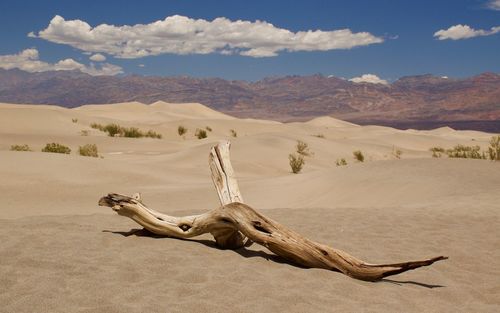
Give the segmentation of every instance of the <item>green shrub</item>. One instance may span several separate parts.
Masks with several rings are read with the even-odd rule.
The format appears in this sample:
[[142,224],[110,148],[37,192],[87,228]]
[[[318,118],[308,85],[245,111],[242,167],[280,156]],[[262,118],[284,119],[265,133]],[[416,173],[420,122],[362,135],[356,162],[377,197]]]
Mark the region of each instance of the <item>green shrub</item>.
[[433,147],[428,150],[432,152],[432,157],[435,158],[439,158],[441,157],[444,152],[445,154],[445,149],[441,147]]
[[195,134],[195,136],[199,139],[207,138],[207,134],[206,130],[202,129],[196,129]]
[[345,166],[347,165],[347,161],[343,158],[339,159],[337,159],[336,162],[336,166]]
[[353,155],[355,159],[359,162],[364,162],[365,157],[364,156],[362,152],[363,151],[357,150],[355,151],[353,151]]
[[94,144],[85,144],[84,146],[80,146],[79,149],[79,154],[82,156],[94,157],[98,157],[98,150],[96,145]]
[[32,151],[30,147],[26,144],[22,145],[11,145],[10,150],[11,151]]
[[490,145],[488,148],[488,152],[490,160],[499,161],[500,161],[500,135],[496,135],[498,136],[493,136],[490,141]]
[[185,126],[180,125],[179,127],[178,125],[178,130],[177,128],[179,136],[182,136],[187,133],[187,128],[183,127]]
[[289,154],[289,162],[292,172],[292,173],[296,174],[300,172],[302,169],[305,163],[305,161],[302,155],[293,154]]
[[132,138],[138,138],[147,137],[161,139],[162,135],[152,130],[149,130],[145,133],[136,127],[123,127],[117,124],[111,123],[104,126],[93,122],[90,126],[103,132],[107,132],[109,136],[114,137],[116,136]]
[[68,147],[58,143],[49,143],[40,151],[45,152],[56,153],[69,154],[71,153],[71,149]]
[[237,137],[237,133],[234,129],[230,129],[230,133],[232,137],[236,138]]
[[210,132],[212,132],[212,128],[208,126],[207,125],[205,129]]
[[296,148],[296,152],[301,155],[304,156],[311,156],[312,154],[309,149],[309,148],[308,144],[302,141],[298,140],[297,143]]
[[480,152],[480,148],[478,145],[474,146],[467,146],[458,144],[454,148],[446,150],[448,157],[453,158],[461,158],[482,159],[486,159],[486,156],[484,152],[482,153]]

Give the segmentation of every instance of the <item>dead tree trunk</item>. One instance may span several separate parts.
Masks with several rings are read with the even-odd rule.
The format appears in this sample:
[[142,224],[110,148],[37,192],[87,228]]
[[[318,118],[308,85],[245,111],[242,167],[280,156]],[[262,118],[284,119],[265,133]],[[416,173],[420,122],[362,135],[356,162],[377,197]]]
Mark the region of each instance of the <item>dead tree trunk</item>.
[[218,246],[222,248],[233,249],[241,247],[250,241],[262,245],[283,258],[301,266],[312,268],[321,268],[340,272],[357,279],[373,281],[420,267],[430,265],[437,261],[447,259],[447,257],[440,256],[424,260],[390,264],[372,264],[366,263],[342,251],[312,241],[266,217],[244,203],[239,190],[229,158],[229,142],[222,142],[211,150],[209,160],[213,180],[222,206],[218,208],[199,215],[176,217],[157,212],[147,207],[142,203],[140,195],[136,194],[132,197],[116,194],[109,194],[99,200],[99,205],[110,207],[119,214],[130,218],[155,234],[180,238],[189,238],[210,232],[214,237]]

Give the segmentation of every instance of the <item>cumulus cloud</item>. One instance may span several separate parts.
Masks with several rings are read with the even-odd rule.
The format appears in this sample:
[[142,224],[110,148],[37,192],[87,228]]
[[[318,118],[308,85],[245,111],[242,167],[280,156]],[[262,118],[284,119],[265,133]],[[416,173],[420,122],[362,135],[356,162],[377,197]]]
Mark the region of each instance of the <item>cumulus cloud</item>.
[[147,24],[126,25],[118,26],[103,24],[92,27],[87,22],[80,20],[66,20],[60,16],[56,15],[46,28],[32,35],[56,43],[69,45],[83,51],[97,53],[105,53],[120,58],[138,58],[148,56],[164,54],[207,54],[211,53],[230,54],[236,54],[252,57],[272,57],[283,51],[324,51],[336,49],[348,49],[383,42],[383,39],[366,32],[353,33],[350,29],[331,30],[333,31],[313,30],[293,32],[289,30],[276,27],[270,23],[258,20],[254,22],[238,20],[234,21],[221,17],[209,21],[202,19],[193,19],[188,17],[176,15]]
[[440,40],[444,40],[448,39],[455,40],[466,39],[481,36],[487,36],[495,34],[500,32],[500,26],[493,27],[489,30],[481,30],[483,29],[476,30],[467,25],[457,24],[459,25],[452,26],[445,30],[438,30],[433,36]]
[[70,58],[58,61],[57,63],[50,63],[39,60],[39,53],[37,49],[32,48],[30,49],[25,49],[17,54],[7,55],[0,55],[0,68],[7,69],[7,70],[16,68],[24,71],[31,72],[59,71],[64,70],[78,70],[85,73],[96,76],[103,75],[115,75],[123,72],[121,67],[107,63],[102,64],[99,68],[92,63],[88,66],[80,63]]
[[487,7],[493,10],[495,10],[500,11],[500,0],[492,0],[487,3]]
[[380,78],[376,75],[372,74],[363,74],[362,76],[349,79],[349,81],[356,83],[366,83],[379,84],[388,85],[388,81],[384,80]]
[[89,59],[96,62],[102,62],[106,60],[106,57],[103,55],[99,53],[91,55]]

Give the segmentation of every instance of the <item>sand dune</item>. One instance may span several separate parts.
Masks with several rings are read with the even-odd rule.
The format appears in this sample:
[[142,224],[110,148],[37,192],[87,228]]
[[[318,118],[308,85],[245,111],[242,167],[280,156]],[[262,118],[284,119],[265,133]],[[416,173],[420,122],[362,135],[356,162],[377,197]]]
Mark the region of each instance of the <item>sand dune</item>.
[[[282,123],[230,117],[199,104],[171,104],[160,102],[148,106],[138,103],[85,106],[77,109],[43,106],[0,104],[0,190],[3,196],[0,212],[0,302],[1,312],[241,312],[331,312],[494,312],[500,309],[499,201],[500,164],[483,160],[433,159],[428,149],[434,146],[450,147],[459,144],[487,146],[492,134],[443,128],[430,131],[402,130],[377,126],[360,126],[325,116],[303,123]],[[232,161],[246,202],[273,218],[313,239],[347,251],[371,262],[393,262],[444,254],[451,258],[431,267],[395,276],[393,280],[374,283],[356,281],[334,272],[297,268],[274,257],[265,249],[255,245],[246,250],[226,251],[215,249],[209,236],[193,241],[155,238],[141,233],[124,237],[139,225],[97,205],[98,198],[109,192],[129,194],[141,192],[146,203],[157,210],[180,215],[202,212],[218,205],[207,165],[208,149],[222,139],[232,140]],[[113,138],[89,126],[93,122],[118,124],[162,133],[163,139]],[[303,172],[297,175],[290,174],[287,155],[292,152],[298,139],[307,142],[314,155],[307,158]],[[65,155],[38,152],[47,142],[59,142],[70,147],[74,153]],[[78,146],[95,142],[103,158],[90,158],[77,155]],[[12,144],[28,144],[35,152],[8,151]],[[195,128],[211,128],[206,139],[194,138]],[[366,158],[364,163],[354,162],[352,150],[362,150]],[[345,158],[349,164],[341,167],[334,165],[337,158]],[[189,131],[182,137],[177,134],[179,124]],[[392,153],[396,150],[402,150],[401,160]],[[237,131],[237,138],[231,136],[230,129]],[[81,136],[81,130],[89,131],[89,136]]]

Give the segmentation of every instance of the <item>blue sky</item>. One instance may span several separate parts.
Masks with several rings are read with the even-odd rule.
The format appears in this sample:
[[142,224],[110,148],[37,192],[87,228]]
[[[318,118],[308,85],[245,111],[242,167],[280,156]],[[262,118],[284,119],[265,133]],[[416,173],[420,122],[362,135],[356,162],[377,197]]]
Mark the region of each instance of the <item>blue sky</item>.
[[[168,76],[179,75],[233,79],[255,80],[270,76],[322,74],[350,78],[373,73],[382,80],[392,81],[402,76],[428,73],[451,77],[467,77],[487,71],[500,73],[500,3],[479,0],[459,1],[235,1],[15,1],[3,0],[0,4],[0,67],[40,71],[56,69],[80,69],[91,74],[132,74]],[[109,34],[120,34],[122,42],[112,42],[104,36],[89,35],[93,29],[103,24],[111,25]],[[170,25],[177,27],[193,26],[197,29],[191,34],[172,33],[165,23],[157,26],[150,24],[176,15],[182,16],[169,19]],[[235,29],[233,33],[226,32],[225,24]],[[216,23],[211,22],[220,17],[225,18]],[[238,19],[247,23],[236,25]],[[336,32],[343,29],[349,30],[342,33]],[[197,35],[204,36],[202,42]],[[441,36],[434,35],[441,30]]]

